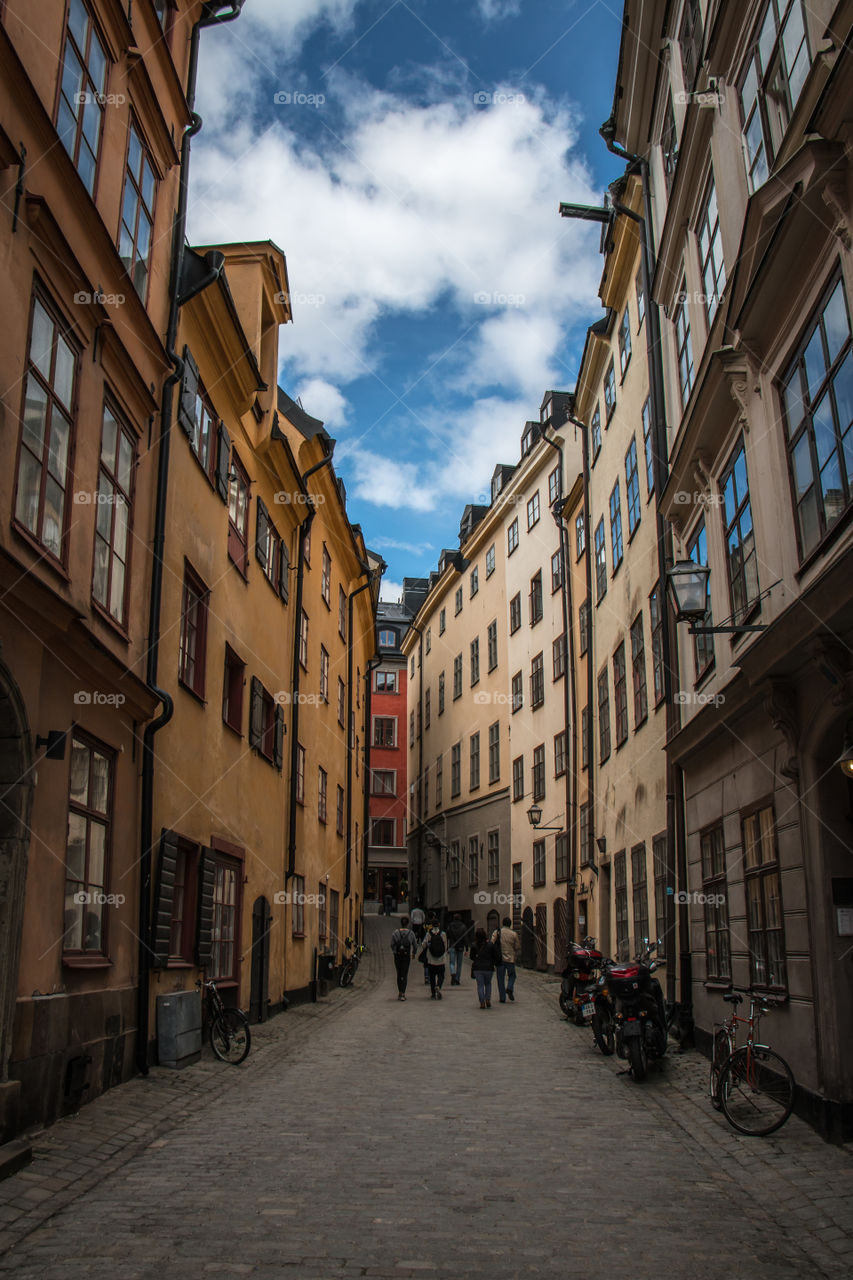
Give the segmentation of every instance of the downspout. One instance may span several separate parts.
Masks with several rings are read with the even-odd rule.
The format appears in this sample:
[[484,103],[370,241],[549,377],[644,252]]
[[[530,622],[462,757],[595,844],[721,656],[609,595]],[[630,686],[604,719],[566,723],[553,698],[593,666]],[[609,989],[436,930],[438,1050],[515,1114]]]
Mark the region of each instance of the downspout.
[[352,765],[354,749],[354,719],[352,706],[353,702],[353,663],[354,657],[353,636],[354,603],[355,597],[372,586],[376,578],[384,572],[385,566],[383,561],[372,571],[362,561],[367,580],[348,595],[347,657],[347,719],[346,724],[347,744],[346,793],[346,866],[344,899],[348,898],[351,892],[353,799],[352,794]]
[[[418,650],[419,676],[418,709],[418,721],[421,726],[421,732],[418,736],[418,784],[420,784],[423,774],[423,722],[422,718],[423,674],[423,632],[421,626],[412,620],[410,624],[411,628],[417,632],[419,641]],[[426,896],[426,884],[421,881],[423,866],[424,825],[419,816],[418,821],[418,830],[416,862],[417,874],[414,878],[415,896],[412,900],[412,905],[420,905],[423,909]]]
[[559,534],[562,565],[561,597],[563,630],[565,645],[564,660],[565,664],[563,694],[566,745],[571,744],[571,750],[567,751],[565,777],[566,829],[569,842],[569,871],[566,888],[567,922],[566,941],[568,946],[574,939],[575,923],[576,878],[578,869],[577,828],[577,732],[573,629],[569,624],[573,617],[569,565],[568,537],[562,510],[565,488],[563,448],[548,436],[543,428],[542,438],[559,456],[560,490],[559,507],[551,509]]
[[[658,571],[666,725],[666,772],[667,886],[674,886],[678,895],[678,925],[679,965],[678,974],[667,964],[667,996],[670,1003],[678,1005],[683,1029],[692,1023],[692,972],[688,905],[681,892],[687,890],[687,875],[683,780],[676,777],[676,768],[672,761],[669,744],[680,727],[680,718],[673,696],[675,677],[673,658],[677,650],[667,590],[667,562],[671,555],[671,532],[660,511],[660,503],[669,473],[660,316],[651,294],[651,284],[655,269],[652,245],[654,237],[648,160],[631,154],[615,142],[615,121],[612,117],[599,129],[608,151],[629,163],[629,171],[639,172],[642,188],[644,217],[615,202],[614,209],[632,218],[638,225],[642,250],[641,257],[646,308],[646,334],[652,416]],[[667,932],[673,937],[675,933],[675,895],[667,895]]]
[[[211,3],[206,3],[191,32],[186,97],[191,120],[182,137],[178,197],[173,226],[168,319],[165,348],[174,370],[163,381],[152,550],[152,564],[146,668],[146,683],[163,707],[158,716],[147,725],[143,733],[141,769],[140,856],[138,935],[139,939],[138,964],[136,1066],[142,1075],[148,1075],[148,1047],[151,952],[150,945],[153,850],[154,737],[173,717],[173,701],[169,693],[158,685],[158,673],[168,486],[174,387],[183,374],[183,361],[175,349],[181,300],[179,292],[185,246],[191,140],[202,128],[202,118],[194,111],[200,32],[205,27],[223,24],[238,18],[245,0],[233,0],[227,13],[217,16]],[[214,282],[222,270],[222,260],[217,260],[203,286]]]
[[372,774],[370,759],[372,752],[372,673],[377,670],[382,661],[377,638],[375,637],[376,654],[368,661],[365,677],[365,723],[366,759],[363,816],[363,828],[365,835],[365,856],[362,871],[362,911],[367,898],[370,816],[369,806]]
[[590,473],[589,444],[587,426],[575,417],[572,408],[567,420],[581,432],[582,448],[583,493],[586,599],[588,605],[587,624],[587,749],[588,837],[587,860],[597,872],[593,853],[596,827],[595,820],[595,775],[593,723],[594,672],[592,610],[592,569],[590,551],[591,521],[590,502]]

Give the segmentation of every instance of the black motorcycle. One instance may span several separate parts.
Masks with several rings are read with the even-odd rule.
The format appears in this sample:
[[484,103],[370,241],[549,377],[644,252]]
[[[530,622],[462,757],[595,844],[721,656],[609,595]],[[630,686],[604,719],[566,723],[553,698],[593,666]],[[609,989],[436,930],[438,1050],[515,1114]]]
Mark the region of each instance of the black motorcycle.
[[638,1082],[645,1079],[648,1061],[663,1058],[667,1047],[667,1023],[663,993],[659,981],[652,976],[657,966],[652,957],[656,944],[650,944],[646,938],[644,948],[634,963],[612,966],[607,975],[608,990],[616,1002],[615,1030],[616,1050],[618,1057],[629,1060],[632,1077]]
[[559,1005],[566,1018],[573,1021],[580,1027],[591,1023],[594,1012],[594,994],[598,984],[598,972],[603,960],[602,953],[595,949],[596,939],[587,936],[580,945],[570,943],[566,967],[562,973],[561,990],[559,998]]
[[609,984],[611,971],[617,964],[611,960],[603,960],[602,970],[595,984],[593,995],[594,1010],[591,1021],[595,1043],[604,1056],[610,1056],[614,1053],[615,1045],[616,1011]]

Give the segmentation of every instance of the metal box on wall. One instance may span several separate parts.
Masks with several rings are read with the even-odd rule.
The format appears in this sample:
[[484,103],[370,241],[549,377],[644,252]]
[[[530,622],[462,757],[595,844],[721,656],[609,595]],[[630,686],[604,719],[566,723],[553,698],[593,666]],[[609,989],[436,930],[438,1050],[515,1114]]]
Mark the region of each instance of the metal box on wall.
[[196,991],[184,991],[158,996],[157,1003],[158,1061],[160,1065],[177,1069],[190,1065],[199,1060],[202,1046],[202,1018],[200,993]]

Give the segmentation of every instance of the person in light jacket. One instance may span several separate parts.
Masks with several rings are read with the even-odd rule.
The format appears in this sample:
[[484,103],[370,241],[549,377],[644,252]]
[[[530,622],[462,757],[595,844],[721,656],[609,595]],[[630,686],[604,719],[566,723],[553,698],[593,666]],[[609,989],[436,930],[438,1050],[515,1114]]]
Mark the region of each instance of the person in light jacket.
[[398,990],[398,1000],[406,1001],[407,978],[411,957],[419,943],[416,936],[408,926],[409,920],[408,916],[403,916],[400,927],[393,932],[390,944],[394,957]]
[[508,916],[503,918],[502,925],[492,936],[492,942],[496,944],[500,951],[501,958],[498,964],[496,974],[500,1002],[505,1003],[507,998],[514,1003],[514,988],[516,980],[516,962],[520,955],[520,941],[517,934],[512,928],[512,919]]
[[428,969],[431,994],[432,999],[442,999],[442,988],[444,983],[447,954],[447,936],[440,928],[437,917],[431,916],[427,931],[420,944],[416,957],[422,961]]
[[486,932],[483,928],[478,928],[475,933],[473,944],[471,948],[471,959],[473,975],[477,983],[477,991],[481,1009],[491,1008],[492,977],[501,957],[499,946],[488,940]]

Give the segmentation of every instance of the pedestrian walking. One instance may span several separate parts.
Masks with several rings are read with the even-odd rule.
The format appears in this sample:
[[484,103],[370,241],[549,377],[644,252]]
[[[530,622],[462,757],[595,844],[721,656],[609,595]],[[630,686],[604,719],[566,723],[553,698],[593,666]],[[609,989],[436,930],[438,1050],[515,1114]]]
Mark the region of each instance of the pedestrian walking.
[[512,928],[511,917],[503,917],[502,927],[493,933],[492,940],[500,950],[500,958],[496,973],[499,999],[502,1004],[508,999],[514,1003],[514,988],[516,980],[516,962],[520,955],[521,947],[518,935]]
[[465,951],[467,947],[468,927],[462,920],[459,913],[454,913],[447,930],[447,934],[449,950],[449,961],[451,985],[460,985],[460,980]]
[[448,947],[447,936],[441,929],[437,917],[433,916],[417,953],[418,958],[422,958],[428,971],[428,979],[430,986],[432,999],[441,999],[445,975],[445,968]]
[[409,917],[403,916],[399,927],[392,934],[390,946],[394,957],[398,991],[398,1000],[405,1001],[409,966],[411,957],[418,945],[418,941],[414,933],[409,927]]
[[491,995],[493,975],[500,960],[500,948],[488,939],[485,929],[479,927],[475,933],[474,940],[471,951],[472,977],[476,980],[480,1009],[491,1008]]
[[[411,925],[412,929],[415,934],[419,944],[422,942],[426,933],[426,916],[424,910],[418,905],[411,910]],[[429,985],[429,971],[425,957],[422,962],[423,966],[424,980],[424,985]]]

